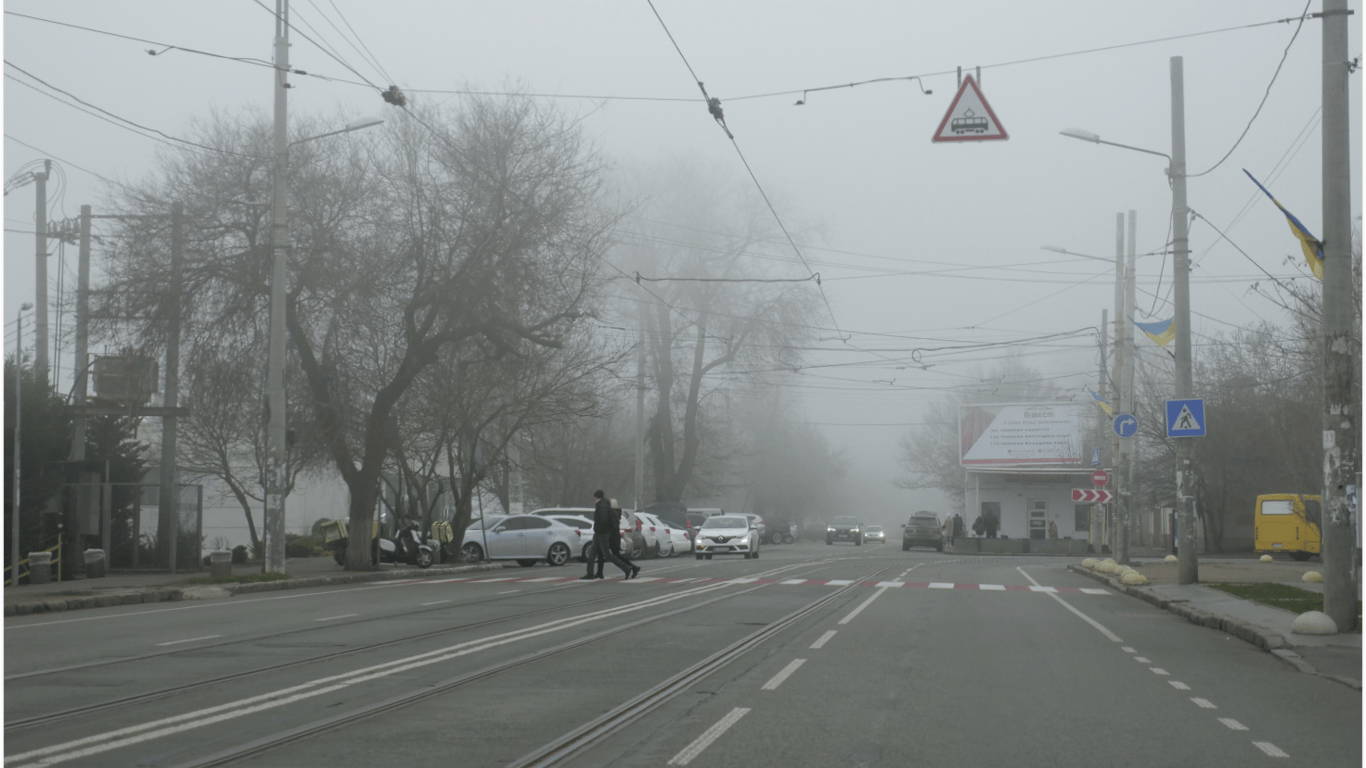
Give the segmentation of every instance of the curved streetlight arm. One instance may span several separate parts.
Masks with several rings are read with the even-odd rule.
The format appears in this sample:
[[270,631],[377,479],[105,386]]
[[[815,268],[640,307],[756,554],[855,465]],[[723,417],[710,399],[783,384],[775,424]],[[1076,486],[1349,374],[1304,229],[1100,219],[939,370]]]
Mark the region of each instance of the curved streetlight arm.
[[1167,158],[1170,164],[1172,160],[1170,155],[1160,152],[1103,140],[1096,134],[1080,129],[1067,129],[1059,132],[1061,135],[1081,140],[1099,144],[1105,144],[1150,154],[1158,155]]
[[1103,262],[1109,265],[1113,265],[1113,259],[1108,259],[1080,253],[1069,251],[1062,247],[1047,245],[1042,245],[1040,249],[1054,252],[1070,256],[1074,256]]
[[384,121],[379,118],[368,118],[352,122],[342,129],[289,142],[287,146],[291,146],[331,136],[357,131],[383,123]]

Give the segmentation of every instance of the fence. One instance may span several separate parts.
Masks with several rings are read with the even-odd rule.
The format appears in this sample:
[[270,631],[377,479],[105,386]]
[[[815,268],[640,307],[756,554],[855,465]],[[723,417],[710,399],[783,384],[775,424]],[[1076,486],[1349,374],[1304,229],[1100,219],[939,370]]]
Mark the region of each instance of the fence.
[[[61,555],[62,535],[58,534],[55,538],[47,540],[56,542],[50,546],[44,548],[41,543],[36,552],[46,552],[52,554],[50,567],[55,566],[58,581],[60,582],[62,570],[61,565],[62,559]],[[16,583],[13,579],[13,571],[18,568],[18,579],[26,579],[31,575],[31,571],[25,567],[29,564],[30,559],[26,557],[20,560],[16,566],[8,565],[4,567],[4,586],[12,586]]]
[[105,550],[109,570],[198,570],[203,556],[203,488],[197,484],[177,484],[174,511],[163,517],[159,501],[160,485],[156,483],[82,483],[63,485],[63,490],[76,508],[76,535],[81,549],[96,548]]

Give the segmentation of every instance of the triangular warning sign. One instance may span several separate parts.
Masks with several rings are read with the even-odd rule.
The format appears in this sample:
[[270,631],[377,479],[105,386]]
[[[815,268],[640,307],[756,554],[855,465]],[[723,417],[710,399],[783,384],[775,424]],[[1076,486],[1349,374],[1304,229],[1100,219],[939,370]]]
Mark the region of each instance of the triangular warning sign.
[[932,142],[947,142],[1005,140],[1010,138],[985,99],[972,76],[967,74],[949,108],[932,139]]
[[1188,405],[1183,404],[1181,409],[1174,422],[1171,426],[1171,431],[1204,431],[1202,426],[1198,421]]

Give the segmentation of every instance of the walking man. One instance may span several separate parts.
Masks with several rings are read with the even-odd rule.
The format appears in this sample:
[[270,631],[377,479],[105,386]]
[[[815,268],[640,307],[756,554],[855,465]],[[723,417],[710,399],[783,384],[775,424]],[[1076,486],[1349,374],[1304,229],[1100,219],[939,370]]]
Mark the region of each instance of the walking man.
[[[595,502],[593,534],[594,538],[593,542],[598,558],[604,558],[623,570],[624,574],[623,580],[636,577],[641,569],[622,560],[611,548],[611,536],[613,529],[620,526],[612,512],[611,505],[602,490],[596,490],[593,495]],[[581,580],[591,579],[595,577],[587,574]]]

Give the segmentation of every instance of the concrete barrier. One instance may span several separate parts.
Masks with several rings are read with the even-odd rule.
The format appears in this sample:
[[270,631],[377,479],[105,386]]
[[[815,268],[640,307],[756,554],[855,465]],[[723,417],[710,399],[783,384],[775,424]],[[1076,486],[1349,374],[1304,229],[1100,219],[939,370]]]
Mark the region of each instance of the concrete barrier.
[[1029,552],[1034,553],[1069,555],[1080,554],[1086,554],[1087,544],[1086,540],[1072,539],[1032,539],[1029,544]]
[[210,577],[216,579],[232,577],[232,551],[215,551],[210,553]]
[[1018,554],[1027,552],[1027,539],[1000,539],[982,538],[976,540],[979,544],[981,553]]
[[979,539],[967,537],[960,537],[955,539],[952,550],[956,553],[980,553]]
[[106,563],[105,554],[102,549],[86,549],[84,552],[85,574],[87,578],[99,578],[106,576]]
[[51,582],[51,552],[32,552],[28,554],[30,573],[30,584],[46,584]]

